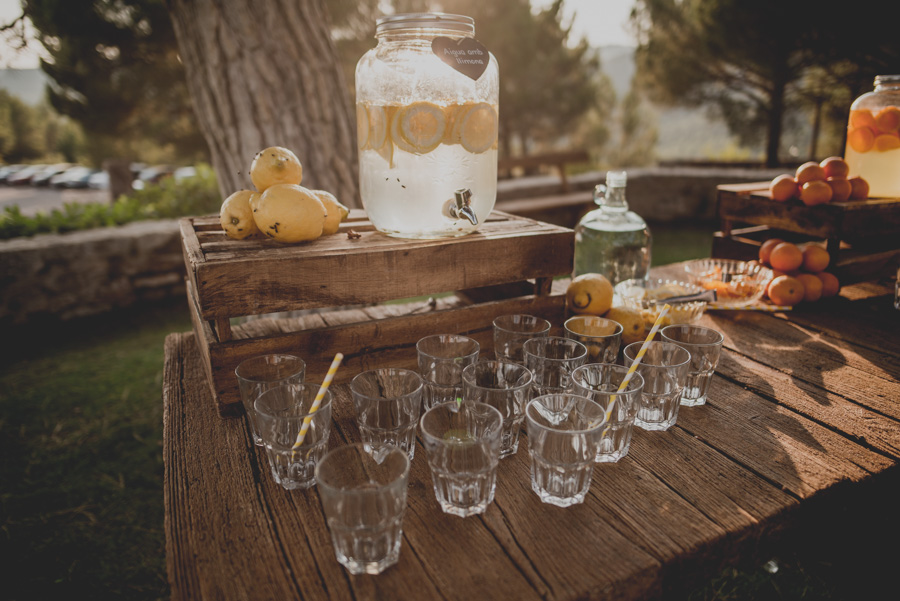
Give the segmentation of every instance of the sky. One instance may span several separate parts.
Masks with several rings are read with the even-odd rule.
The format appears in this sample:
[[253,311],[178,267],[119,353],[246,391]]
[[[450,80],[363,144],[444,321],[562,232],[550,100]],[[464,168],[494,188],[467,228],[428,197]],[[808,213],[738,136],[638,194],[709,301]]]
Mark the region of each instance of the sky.
[[[621,45],[635,46],[636,42],[627,30],[628,17],[635,0],[564,0],[564,23],[571,19],[574,42],[586,36],[592,46]],[[0,67],[25,69],[38,67],[39,49],[37,44],[24,51],[16,52],[9,44],[7,39],[0,37]],[[8,23],[21,14],[20,0],[0,0],[0,24]],[[553,0],[531,0],[532,6],[542,8],[551,4]]]

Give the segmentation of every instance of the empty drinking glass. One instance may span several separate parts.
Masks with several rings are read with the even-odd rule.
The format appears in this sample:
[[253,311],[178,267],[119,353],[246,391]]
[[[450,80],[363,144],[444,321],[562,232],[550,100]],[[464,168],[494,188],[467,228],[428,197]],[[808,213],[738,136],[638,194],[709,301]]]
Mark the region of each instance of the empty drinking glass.
[[576,369],[572,375],[575,393],[593,400],[602,406],[606,412],[607,422],[603,430],[598,452],[595,458],[595,462],[616,462],[627,455],[632,437],[635,417],[637,413],[644,383],[642,376],[638,373],[633,374],[624,390],[618,391],[627,373],[627,367],[613,364],[586,364]]
[[317,487],[331,536],[337,559],[352,574],[378,574],[398,562],[402,536],[402,521],[406,506],[410,460],[406,453],[394,446],[374,448],[368,445],[357,443],[336,448],[325,455],[316,468]]
[[411,370],[396,368],[380,368],[358,374],[349,384],[355,407],[362,440],[376,448],[388,445],[398,446],[404,450],[412,461],[415,450],[416,428],[421,408],[423,388],[423,381],[417,373]]
[[502,315],[493,320],[494,347],[496,359],[524,364],[525,360],[523,346],[526,341],[532,338],[550,335],[551,324],[548,320],[525,314]]
[[[331,391],[326,390],[318,408],[315,412],[311,411],[320,386],[308,383],[292,383],[270,388],[261,394],[255,402],[255,414],[273,478],[287,490],[309,488],[315,484],[314,472],[316,465],[326,453],[331,429],[332,397]],[[309,418],[309,425],[299,449],[293,448],[304,423]]]
[[615,321],[596,316],[573,316],[564,323],[565,336],[583,343],[588,350],[587,363],[615,363],[620,349],[623,326]]
[[459,403],[452,401],[432,407],[425,412],[419,423],[431,473],[436,498],[444,512],[462,517],[484,512],[494,498],[497,466],[500,458],[500,441],[502,417],[498,410],[484,403]]
[[573,387],[571,375],[574,370],[585,363],[587,356],[587,348],[576,340],[559,337],[548,336],[529,340],[524,343],[525,366],[532,372],[533,378],[532,388],[533,392],[532,396],[538,396],[546,394],[558,394],[572,391]]
[[594,462],[605,425],[604,408],[595,402],[584,397],[570,394],[550,394],[535,398],[526,406],[526,423],[531,461],[531,476],[532,488],[542,502],[564,507],[583,502],[591,482]]
[[463,370],[464,398],[465,403],[476,402],[485,403],[497,409],[503,418],[501,437],[501,458],[515,454],[517,450],[519,433],[524,416],[525,405],[530,398],[532,378],[531,371],[521,365],[505,361],[480,360]]
[[297,383],[303,383],[305,376],[305,362],[297,356],[282,354],[268,354],[247,359],[240,363],[235,371],[238,380],[242,401],[245,411],[254,443],[258,446],[264,445],[260,436],[254,409],[254,403],[261,393],[270,388],[284,384]]
[[[645,430],[660,431],[669,429],[676,422],[682,390],[685,383],[690,362],[690,353],[680,346],[666,342],[651,342],[636,371],[645,379],[640,404],[635,420],[635,425]],[[624,348],[625,365],[631,367],[643,343],[635,342]]]
[[421,338],[416,345],[418,358],[419,372],[425,382],[423,398],[423,410],[445,402],[461,400],[462,394],[462,372],[465,367],[477,361],[480,347],[478,342],[466,336],[453,334],[439,334]]
[[668,326],[662,329],[660,333],[663,340],[683,347],[690,353],[691,357],[686,383],[682,391],[680,404],[684,406],[700,406],[706,403],[708,389],[719,360],[724,339],[723,335],[716,330],[700,326],[679,324]]

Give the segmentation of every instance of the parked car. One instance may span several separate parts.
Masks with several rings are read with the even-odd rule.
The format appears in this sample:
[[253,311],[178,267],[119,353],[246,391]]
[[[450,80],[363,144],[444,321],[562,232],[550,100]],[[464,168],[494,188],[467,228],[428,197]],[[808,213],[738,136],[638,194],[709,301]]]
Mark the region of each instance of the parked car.
[[90,189],[101,190],[105,190],[109,189],[109,175],[107,171],[103,170],[101,171],[97,171],[88,178],[88,186]]
[[191,166],[187,166],[185,167],[180,167],[174,171],[173,176],[176,180],[181,180],[193,177],[195,177],[197,173],[195,167]]
[[152,184],[159,183],[162,179],[173,175],[175,168],[167,165],[159,165],[146,168],[140,171],[133,183],[134,190],[141,190],[148,184]]
[[5,165],[0,168],[0,183],[7,183],[7,179],[8,177],[26,167],[27,165],[17,164],[15,165]]
[[76,188],[87,188],[90,176],[94,174],[96,170],[92,168],[83,166],[75,166],[51,178],[50,185],[57,188],[75,189]]
[[7,183],[10,185],[26,185],[30,183],[32,178],[42,170],[47,165],[29,165],[11,175],[7,179]]
[[51,178],[71,168],[77,166],[71,163],[61,163],[47,166],[33,176],[30,182],[32,186],[48,186]]

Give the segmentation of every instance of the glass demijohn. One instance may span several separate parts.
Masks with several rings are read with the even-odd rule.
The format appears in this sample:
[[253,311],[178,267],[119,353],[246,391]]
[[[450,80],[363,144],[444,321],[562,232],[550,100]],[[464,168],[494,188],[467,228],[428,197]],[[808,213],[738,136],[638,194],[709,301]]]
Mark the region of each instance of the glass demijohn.
[[397,14],[378,19],[376,29],[377,46],[363,55],[356,67],[356,102],[361,200],[374,227],[387,235],[404,238],[437,238],[459,236],[472,232],[487,219],[496,201],[499,71],[496,59],[474,37],[474,19],[465,16],[436,13]]
[[574,277],[586,273],[598,273],[607,277],[614,286],[619,282],[631,279],[646,279],[650,268],[651,258],[651,233],[644,219],[629,209],[625,195],[626,173],[622,171],[609,171],[607,175],[607,184],[596,186],[594,198],[599,207],[583,217],[575,228]]
[[862,177],[869,185],[869,198],[900,198],[900,123],[900,75],[880,75],[875,78],[874,91],[864,94],[855,100],[851,106],[849,115],[845,159],[849,166],[849,177]]

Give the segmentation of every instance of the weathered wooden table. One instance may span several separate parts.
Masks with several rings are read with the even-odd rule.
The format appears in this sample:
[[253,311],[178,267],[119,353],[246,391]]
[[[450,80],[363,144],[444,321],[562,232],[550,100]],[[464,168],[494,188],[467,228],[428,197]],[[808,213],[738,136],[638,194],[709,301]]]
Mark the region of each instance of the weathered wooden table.
[[[823,529],[845,519],[848,501],[866,508],[866,497],[898,492],[900,445],[900,317],[885,282],[845,287],[840,296],[789,313],[719,312],[706,314],[701,322],[725,333],[725,349],[705,407],[682,408],[675,428],[661,434],[636,430],[630,454],[617,464],[598,465],[586,503],[566,509],[541,504],[530,488],[527,438],[523,432],[518,454],[500,463],[496,499],[485,514],[464,519],[442,514],[434,498],[423,447],[418,448],[412,467],[400,562],[379,576],[350,576],[336,561],[316,490],[287,492],[273,482],[263,453],[252,444],[244,418],[220,418],[209,390],[192,333],[170,335],[165,342],[164,433],[167,568],[174,599],[526,599],[649,598],[676,595],[742,558],[766,559],[771,544],[804,520],[819,519]],[[333,446],[358,439],[348,389],[335,386]],[[876,535],[860,532],[863,544]]]

